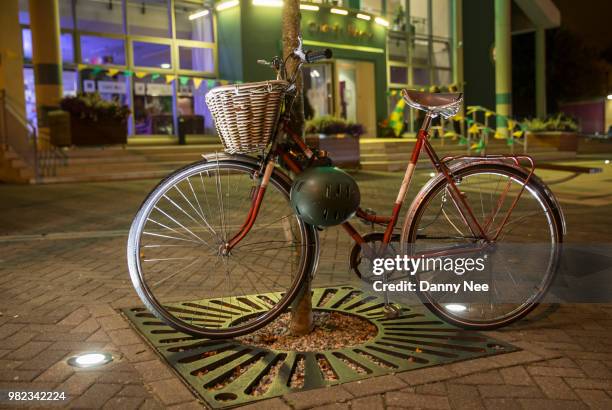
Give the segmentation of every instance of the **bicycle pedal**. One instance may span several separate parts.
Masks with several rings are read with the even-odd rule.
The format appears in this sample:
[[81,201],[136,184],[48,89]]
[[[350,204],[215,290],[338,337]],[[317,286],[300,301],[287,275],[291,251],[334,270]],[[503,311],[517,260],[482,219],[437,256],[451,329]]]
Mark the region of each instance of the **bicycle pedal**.
[[385,318],[390,319],[399,317],[401,314],[402,308],[394,304],[388,304],[383,307],[384,311]]

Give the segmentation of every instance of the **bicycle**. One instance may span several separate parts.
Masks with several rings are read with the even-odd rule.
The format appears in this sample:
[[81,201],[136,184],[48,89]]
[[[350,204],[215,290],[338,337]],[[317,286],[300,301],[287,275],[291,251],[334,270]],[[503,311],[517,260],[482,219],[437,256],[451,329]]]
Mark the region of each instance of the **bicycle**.
[[[262,132],[254,136],[236,133],[223,141],[228,152],[206,155],[202,160],[175,171],[159,183],[145,199],[131,226],[127,248],[129,272],[138,295],[154,317],[187,334],[210,338],[234,337],[251,332],[269,323],[288,308],[306,276],[315,273],[318,264],[319,244],[317,228],[305,223],[296,216],[288,203],[292,180],[277,164],[280,160],[293,173],[300,173],[306,164],[325,159],[323,154],[310,148],[289,125],[291,108],[296,96],[296,79],[302,65],[331,57],[330,50],[305,52],[300,45],[284,61],[277,56],[270,62],[259,60],[275,69],[277,81],[220,87],[227,98],[244,98],[240,104],[258,105],[269,112],[261,122]],[[452,308],[447,295],[428,291],[417,292],[423,303],[437,316],[450,323],[470,329],[494,329],[521,319],[536,307],[554,278],[565,227],[563,212],[556,198],[534,173],[535,164],[529,156],[460,156],[439,158],[428,140],[428,131],[434,117],[450,118],[458,112],[462,99],[461,93],[433,94],[403,90],[402,96],[410,106],[426,113],[390,215],[384,216],[358,209],[355,217],[367,223],[384,227],[384,232],[362,236],[348,220],[341,225],[355,242],[351,258],[351,268],[366,279],[362,269],[376,256],[386,255],[398,240],[402,254],[437,257],[465,254],[486,255],[497,261],[486,271],[497,293],[512,289],[511,303],[469,302],[460,309]],[[426,153],[436,172],[410,203],[400,235],[394,232],[422,150]],[[509,263],[511,257],[503,247],[515,248],[526,242],[538,248],[538,255],[514,266],[523,271],[522,277],[501,269],[499,263]],[[418,272],[412,280],[435,280],[441,272]],[[286,67],[290,57],[296,61],[296,68],[289,76]],[[276,105],[248,99],[263,99],[262,94],[277,101]],[[247,92],[250,86],[259,88],[261,95]],[[528,267],[533,280],[525,281]],[[241,121],[229,124],[239,130]]]

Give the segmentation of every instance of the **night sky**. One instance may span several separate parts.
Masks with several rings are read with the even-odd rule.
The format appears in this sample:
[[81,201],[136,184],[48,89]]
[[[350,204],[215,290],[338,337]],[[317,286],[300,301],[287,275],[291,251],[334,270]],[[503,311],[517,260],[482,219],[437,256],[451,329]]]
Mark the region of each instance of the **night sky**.
[[553,0],[561,12],[561,26],[566,29],[581,37],[583,41],[591,47],[602,51],[608,48],[612,47],[612,0]]

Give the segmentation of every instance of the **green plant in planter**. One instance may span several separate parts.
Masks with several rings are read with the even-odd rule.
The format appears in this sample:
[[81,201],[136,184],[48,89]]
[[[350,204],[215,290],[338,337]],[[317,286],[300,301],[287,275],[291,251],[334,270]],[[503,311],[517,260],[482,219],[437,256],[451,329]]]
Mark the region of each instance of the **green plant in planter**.
[[69,112],[71,116],[82,119],[87,119],[96,122],[112,122],[125,123],[130,114],[130,110],[126,105],[122,105],[114,101],[109,101],[105,100],[97,93],[80,93],[75,96],[66,96],[61,100],[60,105],[63,110]]
[[355,137],[358,137],[366,132],[362,124],[348,122],[341,118],[328,115],[316,117],[306,122],[305,131],[310,134],[315,134],[317,133],[330,135],[337,134],[349,134]]
[[568,116],[562,113],[555,114],[557,115],[550,116],[545,119],[536,118],[523,120],[523,123],[526,127],[527,131],[534,132],[561,131],[559,132],[574,132],[578,130],[578,126],[575,120]]

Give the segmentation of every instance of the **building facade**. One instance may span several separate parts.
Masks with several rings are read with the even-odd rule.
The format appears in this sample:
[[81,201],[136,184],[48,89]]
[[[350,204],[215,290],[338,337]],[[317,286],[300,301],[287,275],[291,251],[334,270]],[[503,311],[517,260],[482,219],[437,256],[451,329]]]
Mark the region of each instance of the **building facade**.
[[[44,111],[57,105],[59,97],[80,92],[97,92],[104,98],[128,105],[132,112],[128,125],[130,138],[155,135],[177,136],[179,123],[190,123],[190,134],[214,133],[212,119],[203,98],[209,89],[220,84],[266,80],[274,76],[269,69],[256,63],[258,59],[271,57],[281,53],[281,8],[284,0],[224,0],[213,3],[200,0],[5,0],[2,7],[18,1],[19,36],[22,46],[26,116],[33,121],[44,120]],[[508,47],[499,46],[510,42],[512,28],[508,24],[517,4],[537,17],[552,3],[548,0],[535,2],[503,0],[342,0],[301,2],[301,28],[305,44],[308,48],[331,48],[334,54],[333,59],[304,67],[305,95],[315,115],[333,115],[364,124],[368,136],[380,135],[380,124],[394,107],[401,88],[465,90],[469,103],[501,108],[510,115],[508,88],[510,61]],[[416,113],[406,109],[405,118],[410,132],[417,126]],[[54,77],[51,93],[41,93],[41,77]],[[534,27],[551,27],[555,24],[535,22]],[[45,75],[41,70],[51,66],[55,69]],[[60,54],[47,51],[58,49]]]

